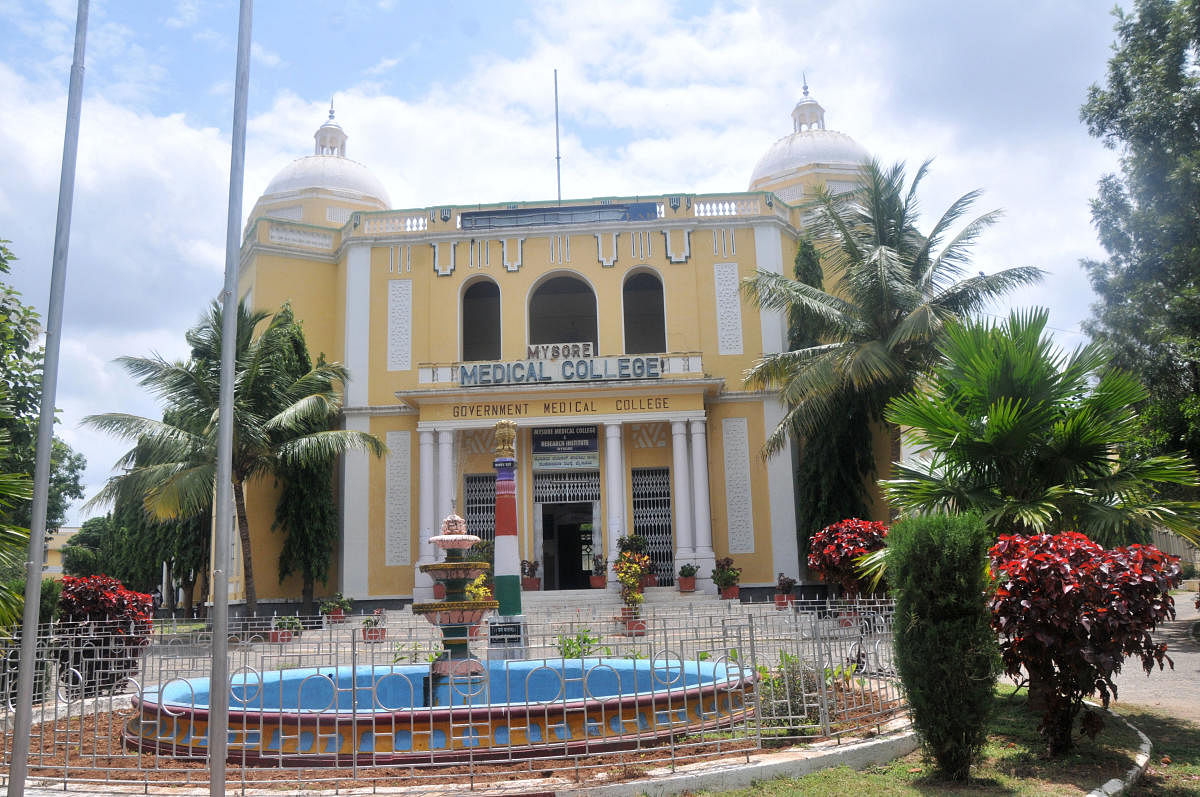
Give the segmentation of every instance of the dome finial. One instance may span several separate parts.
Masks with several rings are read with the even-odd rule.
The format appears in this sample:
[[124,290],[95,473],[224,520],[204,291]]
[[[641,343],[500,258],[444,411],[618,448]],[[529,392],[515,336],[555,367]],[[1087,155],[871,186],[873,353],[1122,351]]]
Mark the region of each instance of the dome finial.
[[[809,88],[806,77],[806,73],[802,72],[803,90],[803,97],[809,97]],[[332,110],[331,112],[331,119],[332,117]]]
[[[329,122],[333,122],[335,117],[334,106],[334,98],[331,94],[331,99],[329,112],[328,119]],[[807,86],[806,88],[806,94],[807,92]]]
[[333,98],[331,97],[328,119],[318,129],[314,135],[316,144],[314,154],[319,155],[329,155],[341,157],[346,157],[346,144],[347,136],[335,119]]
[[803,92],[802,99],[797,103],[792,113],[794,132],[802,132],[812,130],[825,130],[824,109],[815,99],[810,96],[807,81],[806,74],[802,72]]

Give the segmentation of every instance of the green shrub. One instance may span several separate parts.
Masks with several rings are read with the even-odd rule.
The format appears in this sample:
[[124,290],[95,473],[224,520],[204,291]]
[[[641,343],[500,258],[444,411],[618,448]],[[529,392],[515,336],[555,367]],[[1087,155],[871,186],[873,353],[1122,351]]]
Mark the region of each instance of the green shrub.
[[988,582],[985,557],[992,539],[981,520],[974,516],[927,515],[908,518],[894,525],[889,536],[889,572],[897,598],[895,629],[897,666],[906,691],[915,728],[942,776],[957,781],[967,780],[970,766],[983,747],[994,698],[994,686],[999,670],[998,648],[986,604]]

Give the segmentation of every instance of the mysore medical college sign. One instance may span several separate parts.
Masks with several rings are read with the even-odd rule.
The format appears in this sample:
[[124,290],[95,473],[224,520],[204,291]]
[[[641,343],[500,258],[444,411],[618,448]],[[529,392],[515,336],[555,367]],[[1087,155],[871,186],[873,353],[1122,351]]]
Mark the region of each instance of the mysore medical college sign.
[[526,360],[462,364],[458,365],[457,380],[460,387],[488,386],[554,382],[579,383],[584,382],[662,378],[664,370],[664,358],[654,355],[594,356],[593,343],[540,344],[528,346]]

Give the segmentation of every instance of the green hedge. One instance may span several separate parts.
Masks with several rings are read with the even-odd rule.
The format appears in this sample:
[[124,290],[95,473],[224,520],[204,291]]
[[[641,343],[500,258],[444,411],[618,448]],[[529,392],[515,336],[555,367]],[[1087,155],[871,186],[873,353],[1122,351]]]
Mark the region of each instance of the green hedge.
[[888,539],[888,571],[897,599],[895,629],[897,665],[910,705],[914,726],[942,776],[954,780],[965,780],[985,741],[994,698],[994,684],[999,672],[998,644],[989,624],[986,595],[989,586],[986,568],[986,554],[992,540],[983,523],[975,516],[930,515],[907,518],[893,526]]

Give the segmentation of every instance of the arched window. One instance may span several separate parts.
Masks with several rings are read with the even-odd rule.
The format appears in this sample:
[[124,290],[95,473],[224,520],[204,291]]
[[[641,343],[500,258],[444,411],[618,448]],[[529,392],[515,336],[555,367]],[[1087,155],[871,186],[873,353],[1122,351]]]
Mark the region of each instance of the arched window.
[[625,354],[661,353],[666,351],[665,319],[662,283],[656,275],[649,273],[638,273],[626,280],[623,291]]
[[462,361],[499,360],[501,355],[501,324],[500,291],[496,284],[488,280],[481,280],[469,286],[463,294],[462,303]]
[[591,342],[595,350],[597,343],[597,311],[595,295],[590,287],[580,279],[563,276],[549,279],[536,289],[530,300],[529,319],[529,344]]

